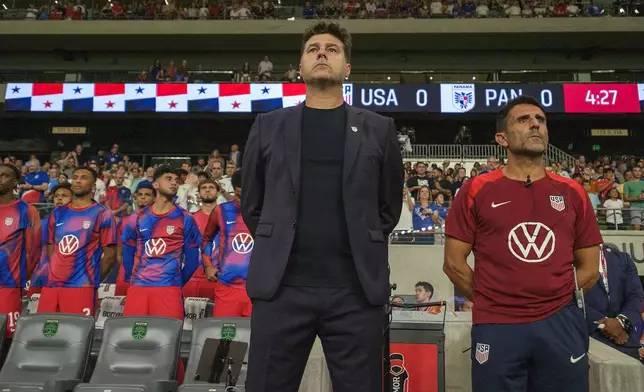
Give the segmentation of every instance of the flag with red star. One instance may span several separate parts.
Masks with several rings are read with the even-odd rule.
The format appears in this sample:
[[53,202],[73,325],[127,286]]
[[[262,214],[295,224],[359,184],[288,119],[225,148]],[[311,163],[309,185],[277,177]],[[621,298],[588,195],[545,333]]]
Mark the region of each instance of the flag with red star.
[[187,84],[183,83],[179,83],[177,84],[157,84],[156,105],[156,112],[188,112],[187,93]]
[[304,84],[286,84],[283,86],[283,90],[282,107],[289,107],[299,105],[305,101],[306,95],[306,88]]
[[219,87],[219,112],[247,113],[252,111],[251,108],[251,84],[221,84]]
[[95,95],[93,104],[94,112],[125,112],[125,84],[95,84]]
[[31,103],[31,111],[39,111],[62,112],[63,108],[63,83],[58,83],[44,84],[33,84]]

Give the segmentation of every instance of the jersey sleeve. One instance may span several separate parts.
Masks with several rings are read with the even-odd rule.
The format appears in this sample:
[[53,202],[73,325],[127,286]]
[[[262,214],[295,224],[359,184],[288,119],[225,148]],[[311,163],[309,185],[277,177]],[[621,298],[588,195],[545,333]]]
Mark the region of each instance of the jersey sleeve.
[[463,184],[453,201],[446,222],[446,234],[449,236],[470,244],[474,244],[476,233],[476,225],[475,216],[473,211],[474,203],[474,193],[472,187],[474,179],[470,179]]
[[99,228],[99,234],[100,242],[102,246],[106,246],[113,245],[117,243],[117,238],[116,223],[115,219],[113,215],[110,210],[104,210],[101,216],[101,222]]
[[121,236],[122,236],[124,226],[127,219],[128,218],[123,218],[125,219],[121,219],[116,225],[117,243],[118,246],[122,246],[123,245]]
[[573,184],[573,194],[576,200],[578,207],[575,211],[575,235],[573,249],[575,250],[598,245],[602,243],[603,241],[595,213],[588,197],[586,197],[585,191],[579,184]]
[[27,267],[27,275],[30,276],[38,263],[42,249],[42,231],[40,217],[38,212],[34,206],[29,205],[27,209],[27,217],[29,224],[25,231],[25,236],[27,255],[26,259]]
[[192,216],[186,213],[184,216],[184,246],[185,262],[181,272],[182,274],[182,281],[185,286],[201,263],[200,247],[202,243],[202,238],[197,226]]
[[48,219],[48,238],[47,243],[51,245],[55,245],[55,221],[56,211],[54,210],[50,215]]
[[128,282],[130,281],[136,253],[137,237],[137,220],[135,219],[132,224],[122,224],[122,232],[120,237],[120,241],[122,246],[122,263],[124,270],[124,281]]
[[202,240],[202,254],[203,264],[206,268],[215,266],[215,268],[218,264],[217,260],[212,258],[213,252],[213,246],[214,240],[219,232],[221,227],[221,220],[222,214],[220,205],[217,205],[209,216]]

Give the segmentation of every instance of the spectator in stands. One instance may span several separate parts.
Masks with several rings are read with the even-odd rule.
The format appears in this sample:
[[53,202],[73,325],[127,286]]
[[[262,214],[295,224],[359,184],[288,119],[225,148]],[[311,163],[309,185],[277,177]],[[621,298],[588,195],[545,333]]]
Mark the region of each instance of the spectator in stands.
[[600,278],[593,288],[588,291],[585,296],[587,315],[587,320],[590,336],[628,355],[639,359],[640,333],[635,328],[640,322],[641,314],[644,304],[644,293],[637,272],[637,268],[630,255],[612,246],[603,245],[600,255],[599,271]]
[[45,192],[45,196],[44,194],[45,199],[49,199],[51,192],[52,194],[52,189],[59,184],[58,174],[58,167],[53,167],[48,170],[49,184],[47,189]]
[[316,14],[316,10],[311,4],[309,1],[306,1],[302,11],[302,15],[304,19],[313,19],[317,16]]
[[465,301],[460,304],[459,303],[458,309],[459,311],[464,312],[469,312],[471,313],[473,309],[473,302],[467,299],[465,299]]
[[93,199],[96,201],[102,200],[106,195],[107,187],[105,183],[102,178],[102,172],[96,162],[96,161],[92,160],[88,166],[97,173],[98,177],[96,180]]
[[239,150],[239,146],[237,144],[233,144],[231,147],[231,151],[229,155],[229,160],[233,161],[236,167],[239,168],[241,167],[242,159],[242,154]]
[[591,182],[588,180],[584,179],[583,181],[582,179],[582,185],[584,189],[587,193],[590,201],[594,209],[601,205],[601,201],[596,193],[593,192],[591,186]]
[[592,17],[598,17],[602,16],[604,11],[602,9],[599,5],[595,4],[595,0],[591,0],[590,4],[587,9],[588,14]]
[[[419,281],[415,286],[415,295],[417,303],[430,303],[434,293],[434,288],[429,282],[423,281]],[[426,307],[422,307],[420,308],[415,308],[416,311],[421,311],[435,313],[432,308]],[[440,308],[439,306],[438,312],[440,312]]]
[[196,213],[199,209],[199,199],[198,188],[199,180],[197,174],[185,172],[187,173],[185,182],[179,186],[177,193],[177,204],[184,209],[191,213]]
[[294,83],[298,81],[298,71],[294,68],[292,64],[289,64],[288,70],[285,73],[284,77],[285,81],[289,82]]
[[23,191],[23,199],[28,200],[31,202],[40,202],[44,201],[44,194],[47,190],[49,186],[49,178],[48,174],[42,171],[38,159],[32,159],[27,163],[28,172],[24,177],[24,183],[19,186],[20,190]]
[[411,177],[407,182],[407,186],[409,189],[409,191],[414,199],[418,199],[418,192],[420,188],[424,186],[429,188],[430,184],[430,180],[433,184],[433,182],[426,172],[427,167],[425,162],[417,162],[415,167],[416,175]]
[[[396,227],[395,230],[408,230],[413,227],[412,218],[412,214],[415,208],[415,201],[408,189],[407,185],[404,185],[403,188],[403,206],[402,206],[400,218]],[[409,174],[405,173],[405,180],[408,180],[408,175]]]
[[128,215],[128,210],[132,204],[132,194],[129,188],[124,186],[125,175],[125,171],[121,169],[117,171],[114,177],[115,186],[108,187],[106,194],[101,203],[107,208],[112,211],[113,214],[117,219],[122,218]]
[[644,181],[642,181],[642,169],[638,166],[636,166],[631,169],[633,175],[633,179],[625,183],[624,186],[623,198],[625,202],[629,202],[630,208],[631,224],[634,230],[640,230],[644,216]]
[[609,167],[603,170],[603,177],[596,181],[596,189],[597,193],[600,197],[600,200],[606,200],[608,194],[610,190],[617,187],[618,185],[615,180],[614,169]]
[[606,210],[606,222],[609,223],[608,229],[617,230],[619,225],[623,224],[622,211],[624,203],[619,192],[616,188],[610,188],[610,189],[607,195],[607,199],[604,201],[603,206]]
[[258,64],[258,79],[261,81],[267,81],[271,80],[271,74],[273,70],[273,64],[270,60],[268,56],[265,56],[263,60]]
[[442,193],[438,193],[435,198],[433,203],[430,208],[437,214],[437,223],[441,226],[443,225],[447,217],[448,211],[447,204],[444,196]]
[[[438,211],[434,211],[431,206],[432,201],[429,187],[422,185],[418,191],[418,197],[416,200],[412,217],[413,226],[413,230],[422,232],[432,230],[439,220],[439,215]],[[425,240],[430,243],[433,243],[433,235]]]
[[119,145],[115,143],[114,143],[109,153],[106,158],[106,163],[108,167],[114,164],[117,164],[122,161],[122,157],[119,153]]

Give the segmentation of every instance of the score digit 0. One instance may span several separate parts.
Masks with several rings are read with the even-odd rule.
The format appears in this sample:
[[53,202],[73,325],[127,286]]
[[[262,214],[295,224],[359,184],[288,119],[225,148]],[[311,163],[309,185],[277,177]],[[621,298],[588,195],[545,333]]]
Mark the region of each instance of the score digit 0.
[[423,89],[418,89],[416,92],[416,103],[418,107],[424,107],[427,105],[428,101],[427,91]]

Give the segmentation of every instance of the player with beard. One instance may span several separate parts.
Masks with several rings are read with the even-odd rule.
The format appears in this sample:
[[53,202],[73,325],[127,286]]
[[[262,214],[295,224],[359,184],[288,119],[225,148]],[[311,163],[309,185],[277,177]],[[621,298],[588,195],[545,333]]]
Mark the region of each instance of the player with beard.
[[[153,178],[153,186],[156,191],[155,203],[138,212],[135,226],[125,226],[121,238],[123,245],[123,264],[126,276],[131,276],[127,299],[123,312],[124,316],[148,315],[174,318],[184,320],[184,309],[182,288],[190,279],[194,272],[200,265],[200,254],[201,236],[191,214],[175,205],[173,201],[179,186],[178,176],[175,170],[168,166],[162,166],[155,171]],[[183,362],[178,360],[177,381],[182,382],[185,370]]]
[[208,279],[215,282],[214,317],[250,317],[252,308],[251,301],[246,292],[246,281],[249,263],[254,243],[253,239],[242,217],[240,206],[242,169],[233,174],[231,181],[236,199],[224,203],[218,204],[210,215],[203,236],[202,257]]
[[15,166],[7,164],[0,164],[0,312],[6,315],[7,319],[5,335],[11,339],[16,327],[16,323],[21,311],[22,290],[37,264],[41,247],[41,232],[40,219],[37,211],[34,207],[15,197],[14,192],[17,187],[20,176],[20,172]]
[[[508,159],[505,167],[466,181],[454,200],[447,219],[444,270],[459,292],[473,302],[472,355],[472,392],[587,392],[589,388],[588,335],[581,292],[576,290],[577,285],[582,289],[591,289],[598,279],[601,236],[591,203],[583,188],[573,180],[550,173],[544,167],[543,156],[548,146],[548,131],[545,111],[535,99],[523,96],[511,100],[498,114],[496,141],[507,150]],[[474,271],[465,261],[470,253],[474,253]]]
[[[47,253],[47,245],[49,233],[48,228],[48,222],[49,216],[48,216],[41,219],[42,234],[41,251],[40,260],[32,275],[27,296],[30,297],[34,294],[41,292],[43,287],[47,281],[49,259]],[[56,207],[60,207],[66,205],[71,202],[73,196],[70,185],[66,183],[55,186],[52,190],[54,205]]]
[[[126,217],[120,221],[117,226],[118,236],[118,264],[119,264],[115,287],[115,295],[120,296],[126,295],[130,284],[129,283],[131,276],[126,274],[126,270],[123,265],[122,261],[123,255],[123,251],[121,237],[125,227],[127,226],[132,227],[136,224],[136,220],[138,215],[135,213]],[[154,201],[156,196],[156,192],[152,185],[148,184],[142,184],[137,187],[135,194],[135,204],[138,208],[139,211],[151,205]]]
[[[200,232],[203,237],[210,214],[215,208],[217,199],[220,193],[221,189],[220,185],[215,181],[207,178],[198,185],[198,193],[201,204],[201,209],[193,214],[193,218]],[[189,282],[183,288],[183,293],[184,297],[194,297],[207,298],[214,301],[215,297],[215,283],[207,279],[204,268],[200,267],[195,272]]]
[[78,168],[73,171],[71,186],[73,196],[71,203],[56,208],[49,217],[48,226],[49,231],[47,252],[50,260],[47,282],[43,287],[38,307],[38,312],[57,312],[94,315],[96,303],[96,290],[113,265],[116,261],[116,225],[114,217],[111,211],[92,200],[97,174],[91,168]]

